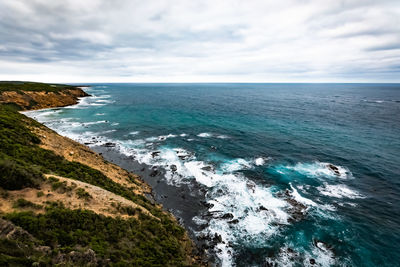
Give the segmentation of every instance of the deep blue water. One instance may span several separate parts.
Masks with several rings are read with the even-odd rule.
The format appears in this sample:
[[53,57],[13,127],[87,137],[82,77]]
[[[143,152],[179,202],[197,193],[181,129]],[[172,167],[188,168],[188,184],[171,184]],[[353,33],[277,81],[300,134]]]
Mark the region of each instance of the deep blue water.
[[[207,225],[201,234],[220,234],[224,242],[211,249],[217,256],[217,263],[226,266],[260,266],[266,262],[276,262],[282,265],[309,265],[314,261],[321,266],[397,266],[400,259],[400,84],[93,84],[87,91],[94,96],[83,100],[78,106],[28,113],[50,127],[81,142],[92,142],[95,135],[97,142],[93,146],[115,141],[119,151],[149,165],[163,167],[168,171],[164,179],[171,185],[178,187],[190,183],[197,183],[207,189],[206,199],[210,208],[208,216],[200,214],[192,219],[194,223]],[[153,157],[155,151],[160,152]]]

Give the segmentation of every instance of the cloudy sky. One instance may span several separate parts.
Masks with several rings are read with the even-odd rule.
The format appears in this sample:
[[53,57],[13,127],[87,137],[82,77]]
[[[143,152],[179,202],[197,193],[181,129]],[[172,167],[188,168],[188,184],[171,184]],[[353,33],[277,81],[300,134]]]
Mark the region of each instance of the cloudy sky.
[[231,0],[227,1],[211,0],[151,0],[145,1],[119,0],[0,0],[0,80],[26,80],[54,82],[400,82],[400,1],[336,0]]

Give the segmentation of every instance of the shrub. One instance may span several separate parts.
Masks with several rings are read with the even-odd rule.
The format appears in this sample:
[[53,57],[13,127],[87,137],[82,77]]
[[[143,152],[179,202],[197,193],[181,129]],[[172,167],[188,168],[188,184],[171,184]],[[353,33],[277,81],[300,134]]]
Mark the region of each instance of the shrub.
[[88,200],[92,198],[91,195],[82,188],[77,188],[76,192],[76,196],[77,194],[78,198],[82,198],[86,200]]
[[26,200],[22,198],[19,198],[18,200],[13,203],[13,208],[26,208],[41,209],[42,207],[43,206],[34,203],[30,201]]
[[41,173],[30,167],[11,159],[0,159],[0,187],[9,190],[18,190],[26,187],[30,187],[37,188],[42,180],[43,182],[43,177]]

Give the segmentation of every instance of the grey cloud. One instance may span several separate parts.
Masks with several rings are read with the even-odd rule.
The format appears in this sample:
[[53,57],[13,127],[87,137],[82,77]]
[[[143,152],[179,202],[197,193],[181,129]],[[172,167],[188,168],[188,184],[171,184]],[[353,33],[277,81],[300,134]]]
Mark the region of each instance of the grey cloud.
[[[185,76],[200,80],[206,76],[236,79],[237,75],[247,80],[261,81],[273,75],[277,79],[297,78],[318,79],[321,72],[326,77],[350,79],[368,73],[368,78],[379,79],[383,72],[392,74],[391,79],[396,79],[399,69],[395,61],[386,59],[400,57],[400,43],[392,40],[400,40],[400,4],[396,1],[306,1],[284,0],[279,2],[258,0],[246,2],[238,1],[136,1],[120,0],[116,1],[96,0],[79,1],[75,0],[58,1],[30,0],[12,1],[0,0],[0,73],[8,68],[19,70],[21,75],[30,74],[27,67],[17,68],[18,64],[32,64],[44,73],[66,73],[79,79],[92,77],[95,81],[99,77],[112,78],[117,81],[119,76],[135,81],[136,77],[171,77],[179,79]],[[365,65],[375,63],[379,68],[365,70]],[[383,56],[378,51],[386,51]]]

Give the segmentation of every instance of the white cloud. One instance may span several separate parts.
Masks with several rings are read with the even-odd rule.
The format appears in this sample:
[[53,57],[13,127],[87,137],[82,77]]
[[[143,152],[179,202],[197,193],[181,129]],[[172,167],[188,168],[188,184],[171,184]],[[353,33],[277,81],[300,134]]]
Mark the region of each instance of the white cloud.
[[356,82],[361,81],[400,81],[400,1],[315,1],[299,0],[267,1],[263,0],[241,1],[140,1],[74,0],[62,1],[28,0],[10,1],[0,0],[0,80],[35,80],[61,82],[130,82],[169,82],[236,82],[270,82],[303,81],[307,82],[338,81]]

